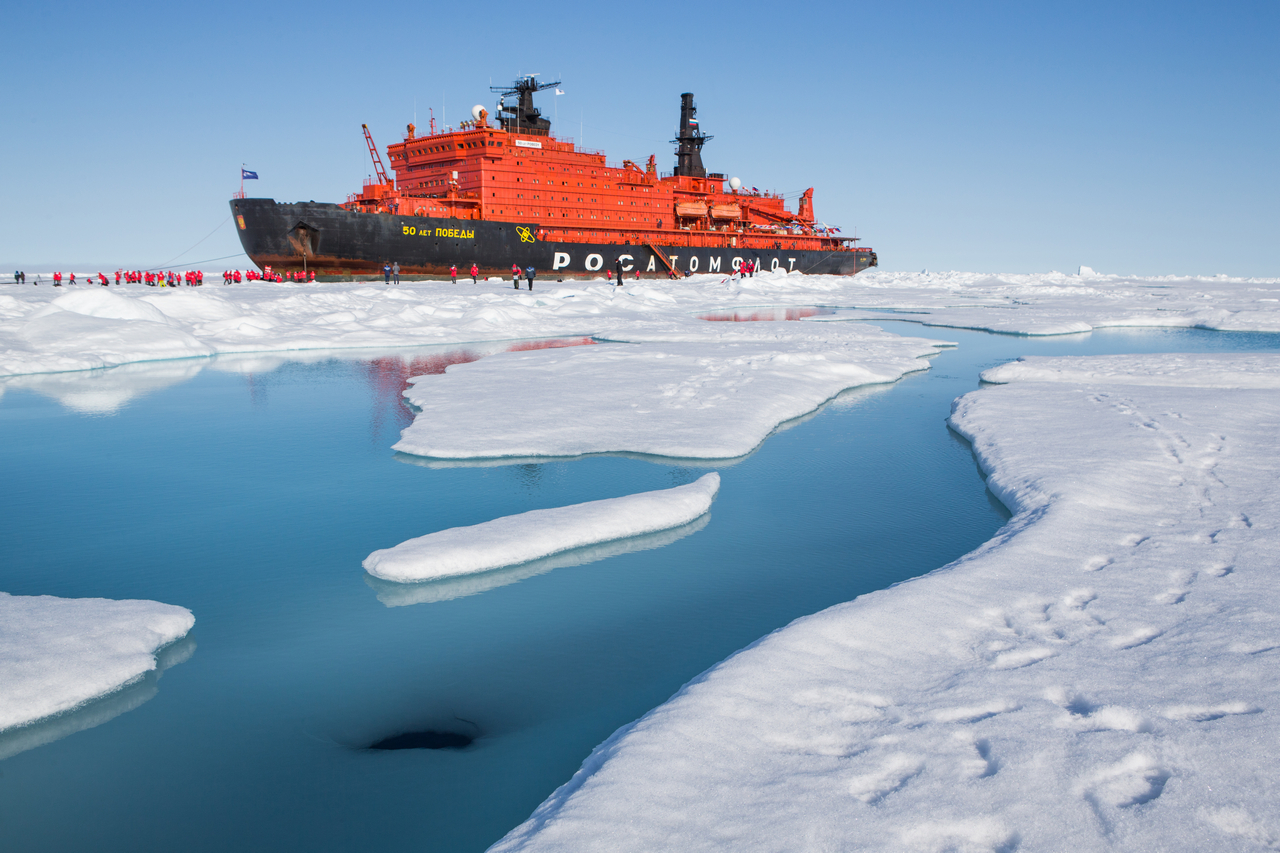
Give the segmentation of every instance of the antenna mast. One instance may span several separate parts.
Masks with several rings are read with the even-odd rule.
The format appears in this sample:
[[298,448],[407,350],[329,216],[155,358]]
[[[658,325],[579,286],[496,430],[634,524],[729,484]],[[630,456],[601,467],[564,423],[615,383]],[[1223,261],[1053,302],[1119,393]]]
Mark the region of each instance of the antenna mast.
[[[504,131],[535,135],[549,135],[551,122],[543,117],[540,112],[533,104],[533,93],[560,85],[561,81],[541,83],[534,79],[539,75],[529,74],[518,79],[510,86],[491,86],[491,91],[499,93],[498,116],[499,125]],[[515,104],[508,104],[507,98],[515,98]]]

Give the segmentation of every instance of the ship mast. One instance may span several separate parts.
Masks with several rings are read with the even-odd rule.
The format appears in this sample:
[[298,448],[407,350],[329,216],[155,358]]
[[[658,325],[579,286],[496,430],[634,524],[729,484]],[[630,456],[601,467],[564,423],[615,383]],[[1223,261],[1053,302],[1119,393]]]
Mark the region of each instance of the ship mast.
[[[500,94],[498,116],[499,123],[504,131],[534,135],[549,135],[551,122],[543,117],[540,112],[533,104],[533,93],[560,85],[560,81],[540,83],[536,80],[536,73],[517,79],[511,87],[491,86],[492,91]],[[511,105],[507,103],[507,98],[515,98],[515,104]]]

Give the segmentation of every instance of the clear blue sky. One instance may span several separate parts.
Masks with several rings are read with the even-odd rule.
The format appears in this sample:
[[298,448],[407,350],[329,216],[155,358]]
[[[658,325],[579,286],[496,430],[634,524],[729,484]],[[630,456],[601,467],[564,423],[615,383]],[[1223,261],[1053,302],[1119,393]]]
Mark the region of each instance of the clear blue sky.
[[814,185],[817,218],[864,237],[887,269],[956,269],[995,272],[1074,271],[1079,264],[1118,273],[1280,276],[1280,2],[1247,3],[671,3],[631,4],[503,2],[371,4],[52,2],[6,6],[2,110],[3,204],[0,208],[0,263],[27,268],[145,266],[163,263],[214,232],[174,266],[239,251],[226,206],[243,162],[262,176],[249,193],[284,200],[343,201],[371,170],[359,125],[368,123],[380,147],[398,139],[415,112],[425,127],[429,106],[453,125],[476,103],[493,104],[488,87],[534,71],[563,81],[564,96],[538,95],[543,114],[559,113],[558,132],[607,151],[611,161],[657,154],[661,169],[669,169],[680,92],[696,93],[703,129],[716,137],[703,150],[708,168],[741,177],[747,185],[793,193]]

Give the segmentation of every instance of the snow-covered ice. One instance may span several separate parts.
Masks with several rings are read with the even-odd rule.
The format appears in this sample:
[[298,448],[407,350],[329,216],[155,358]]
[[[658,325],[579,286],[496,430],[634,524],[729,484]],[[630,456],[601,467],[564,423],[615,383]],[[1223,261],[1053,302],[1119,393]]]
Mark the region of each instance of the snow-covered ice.
[[561,568],[584,565],[632,552],[662,548],[701,530],[710,521],[710,513],[705,513],[685,524],[656,532],[576,548],[510,567],[474,574],[447,577],[434,581],[407,583],[382,580],[366,573],[365,581],[376,593],[379,601],[388,607],[394,607],[441,602],[485,592]]
[[[1025,360],[986,371],[988,385],[958,401],[950,422],[971,440],[993,490],[1017,514],[993,541],[943,570],[794,622],[742,651],[600,746],[579,772],[496,849],[825,849],[946,850],[1275,849],[1280,843],[1279,774],[1270,756],[1280,735],[1280,596],[1274,585],[1280,470],[1280,367],[1272,356],[1142,356]],[[491,284],[253,284],[174,291],[135,287],[0,288],[0,386],[39,389],[82,411],[113,412],[135,395],[183,377],[103,375],[91,383],[20,376],[216,354],[270,364],[286,351],[488,343],[538,337],[594,336],[601,346],[498,354],[415,381],[407,397],[422,410],[397,447],[437,460],[627,452],[721,459],[747,453],[776,428],[850,387],[888,381],[924,366],[941,341],[890,336],[846,320],[883,318],[1019,334],[1065,334],[1118,325],[1280,332],[1280,279],[1109,276],[1082,266],[1078,274],[864,273],[851,277],[766,274],[742,281],[713,276],[612,287],[602,281],[547,283],[534,294]],[[0,619],[0,729],[73,707],[137,678],[153,666],[155,649],[190,628],[190,613],[150,602],[71,602],[3,597],[0,604],[22,617]],[[555,555],[514,568],[398,588],[371,580],[386,604],[442,599],[497,586],[554,564]],[[837,309],[802,322],[736,323],[698,320],[706,312],[782,315],[813,305]],[[63,649],[72,665],[40,664],[41,636],[52,662]],[[565,553],[586,559],[601,545]],[[68,616],[78,606],[103,617]]]
[[515,291],[497,283],[413,282],[394,287],[364,283],[207,285],[198,289],[156,289],[144,285],[0,288],[0,375],[87,369],[129,362],[227,353],[339,348],[412,346],[562,335],[598,335],[608,338],[642,320],[692,328],[697,313],[748,308],[824,305],[844,309],[829,319],[870,318],[916,319],[929,324],[1029,334],[1061,334],[1108,326],[1198,327],[1228,330],[1280,330],[1280,280],[1262,279],[1116,276],[1089,271],[1082,274],[897,273],[871,269],[854,277],[767,273],[741,281],[705,274],[674,282],[645,281],[615,288],[603,281],[550,282],[536,292]]
[[[662,330],[644,326],[633,335],[619,330],[614,339],[645,341],[529,353],[507,353],[451,368],[442,376],[420,377],[405,394],[420,411],[394,448],[405,453],[444,459],[577,455],[605,452],[627,452],[683,458],[731,458],[748,454],[780,424],[806,414],[849,387],[894,381],[906,373],[928,368],[921,356],[935,353],[939,342],[892,335],[862,324],[757,323],[732,324],[700,322],[691,329]],[[668,334],[677,341],[656,344]]]
[[684,525],[707,513],[719,488],[720,476],[713,472],[688,485],[555,508],[534,510],[465,527],[452,528],[429,534],[371,553],[362,565],[371,575],[388,581],[413,582],[477,573],[523,563],[577,548],[638,536]]
[[158,681],[164,671],[189,659],[197,646],[189,635],[159,650],[155,669],[132,681],[120,689],[82,704],[69,711],[42,718],[32,723],[0,731],[0,760],[61,739],[77,732],[96,727],[140,706],[156,696],[159,690]]
[[670,700],[599,747],[579,772],[494,850],[1115,850],[1272,849],[1280,839],[1280,774],[1272,747],[1280,737],[1280,601],[1275,575],[1280,544],[1280,391],[1274,387],[1280,356],[1139,356],[1033,359],[989,372],[999,382],[958,399],[950,423],[971,440],[992,489],[1016,514],[993,540],[945,569],[793,622],[697,678]]
[[16,596],[0,592],[0,732],[71,710],[122,688],[157,668],[156,652],[186,635],[195,622],[192,613],[185,608],[142,600],[71,599],[48,596]]

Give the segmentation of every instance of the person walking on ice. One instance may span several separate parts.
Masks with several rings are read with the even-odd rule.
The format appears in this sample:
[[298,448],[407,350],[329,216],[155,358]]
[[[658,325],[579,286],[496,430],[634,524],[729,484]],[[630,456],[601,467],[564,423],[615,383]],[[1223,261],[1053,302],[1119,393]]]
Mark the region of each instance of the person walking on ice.
[[525,273],[529,291],[532,291],[533,287],[533,283],[536,273],[534,265],[530,265],[526,268]]
[[615,259],[615,286],[621,286],[623,282],[623,266],[621,256],[620,256]]
[[393,282],[398,285],[400,282],[400,267],[398,262],[394,262],[392,266],[392,270]]
[[479,269],[477,264],[473,262],[470,270],[471,276],[473,280],[473,284],[476,284],[478,281],[478,275]]
[[384,284],[390,285],[391,267],[389,263],[384,263],[383,269],[384,277]]

